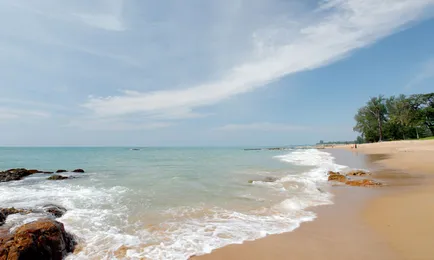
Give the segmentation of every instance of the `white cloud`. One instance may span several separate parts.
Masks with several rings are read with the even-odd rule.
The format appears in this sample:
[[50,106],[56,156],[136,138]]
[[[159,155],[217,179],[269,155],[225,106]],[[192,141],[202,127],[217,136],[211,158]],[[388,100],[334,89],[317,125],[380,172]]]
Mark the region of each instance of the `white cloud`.
[[410,89],[417,86],[418,85],[429,79],[434,78],[434,58],[433,58],[424,63],[418,74],[407,84],[405,88],[408,89]]
[[[250,57],[232,67],[217,80],[182,89],[151,91],[153,92],[125,92],[118,96],[95,98],[90,98],[83,106],[91,110],[99,117],[115,117],[140,113],[150,116],[156,116],[177,118],[190,117],[191,113],[197,114],[194,110],[201,107],[212,105],[237,95],[248,92],[291,74],[324,66],[343,58],[355,50],[369,45],[422,18],[427,8],[434,4],[434,0],[324,0],[317,9],[315,14],[317,18],[302,19],[298,21],[284,22],[279,26],[284,27],[290,24],[297,27],[282,31],[278,26],[259,28],[254,35],[252,45],[257,47],[251,51]],[[178,110],[192,112],[190,113],[177,113]],[[272,33],[277,31],[283,33]]]
[[247,130],[256,131],[270,131],[268,132],[275,131],[302,131],[309,130],[309,128],[308,127],[293,125],[285,124],[281,124],[265,122],[259,122],[261,123],[239,124],[229,124],[218,128],[218,130],[225,131],[243,131]]

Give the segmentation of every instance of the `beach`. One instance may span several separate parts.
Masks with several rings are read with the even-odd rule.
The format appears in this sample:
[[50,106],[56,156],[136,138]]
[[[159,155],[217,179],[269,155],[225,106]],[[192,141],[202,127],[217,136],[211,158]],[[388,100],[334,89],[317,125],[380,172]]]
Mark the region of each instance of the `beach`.
[[303,223],[301,227],[292,232],[271,236],[237,245],[228,246],[214,251],[210,254],[193,258],[202,260],[227,259],[407,259],[432,259],[434,252],[432,245],[434,238],[434,209],[429,206],[434,204],[434,164],[432,160],[434,156],[434,141],[401,141],[359,145],[357,149],[351,149],[349,145],[343,146],[336,146],[331,152],[343,150],[355,157],[364,156],[371,162],[370,167],[374,170],[373,178],[381,181],[387,185],[381,188],[335,187],[332,191],[335,195],[335,204],[321,207],[314,210],[319,217],[312,222]]

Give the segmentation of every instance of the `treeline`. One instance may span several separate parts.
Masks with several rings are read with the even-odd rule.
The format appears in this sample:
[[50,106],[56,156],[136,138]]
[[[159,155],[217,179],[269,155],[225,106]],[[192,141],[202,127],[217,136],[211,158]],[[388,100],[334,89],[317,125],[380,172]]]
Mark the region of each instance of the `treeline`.
[[370,99],[365,106],[361,107],[355,116],[356,126],[352,129],[361,134],[357,139],[357,143],[412,139],[417,139],[434,135],[434,92],[427,94],[417,94],[408,96],[402,95],[386,98],[382,95]]
[[326,142],[322,140],[320,142],[315,145],[330,145],[345,144],[354,144],[354,141],[330,141]]

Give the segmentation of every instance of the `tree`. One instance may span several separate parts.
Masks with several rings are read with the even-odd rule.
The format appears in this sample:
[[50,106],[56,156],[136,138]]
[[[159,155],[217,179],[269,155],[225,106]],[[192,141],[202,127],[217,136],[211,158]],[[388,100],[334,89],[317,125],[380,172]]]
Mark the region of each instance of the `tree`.
[[379,135],[378,135],[376,118],[370,113],[366,106],[364,106],[358,110],[358,112],[355,116],[356,126],[354,126],[353,130],[358,132],[361,133],[363,139],[367,142],[375,142],[379,140]]
[[406,97],[405,95],[393,96],[387,99],[383,96],[373,97],[364,106],[359,109],[355,117],[356,124],[353,129],[361,134],[361,138],[366,142],[373,142],[385,140],[397,140],[409,138],[418,138],[421,136],[430,136],[434,135],[434,93],[417,94]]
[[383,95],[381,95],[377,97],[372,97],[368,102],[366,106],[367,111],[372,114],[375,118],[377,122],[378,126],[379,141],[381,142],[383,139],[383,124],[386,119],[385,114],[386,116],[387,110],[385,104],[385,100]]
[[418,94],[410,96],[410,104],[411,102],[413,112],[416,116],[415,121],[418,126],[423,126],[427,127],[430,131],[433,136],[434,134],[434,93],[429,93],[427,94]]
[[[411,104],[409,100],[406,96],[401,94],[397,97],[393,96],[386,100],[387,113],[390,124],[394,124],[398,126],[393,130],[395,130],[394,139],[400,139],[396,134],[401,135],[406,140],[406,132],[408,132],[410,127],[414,127],[415,120],[416,116],[413,112]],[[393,128],[391,125],[389,129]]]

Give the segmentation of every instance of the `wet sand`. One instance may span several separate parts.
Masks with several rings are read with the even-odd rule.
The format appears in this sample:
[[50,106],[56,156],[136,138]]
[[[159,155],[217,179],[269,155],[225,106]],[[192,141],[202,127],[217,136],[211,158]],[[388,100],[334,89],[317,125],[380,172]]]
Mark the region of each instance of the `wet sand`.
[[411,259],[434,259],[434,207],[434,173],[434,141],[389,142],[388,143],[361,145],[357,150],[340,147],[353,152],[338,150],[331,151],[338,158],[337,162],[357,168],[363,168],[364,164],[375,171],[373,177],[388,185],[382,188],[332,187],[331,191],[335,194],[335,204],[314,209],[318,216],[314,222],[302,223],[301,227],[292,232],[269,236],[255,241],[246,242],[241,245],[233,245],[218,249],[207,255],[191,258],[200,260],[231,259],[342,259],[364,260],[369,259],[390,260]]

